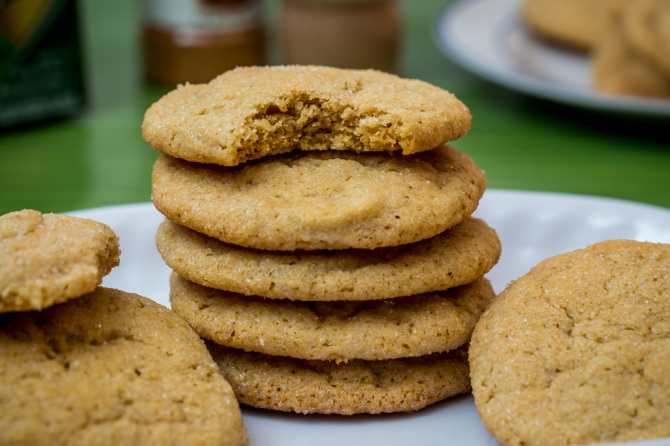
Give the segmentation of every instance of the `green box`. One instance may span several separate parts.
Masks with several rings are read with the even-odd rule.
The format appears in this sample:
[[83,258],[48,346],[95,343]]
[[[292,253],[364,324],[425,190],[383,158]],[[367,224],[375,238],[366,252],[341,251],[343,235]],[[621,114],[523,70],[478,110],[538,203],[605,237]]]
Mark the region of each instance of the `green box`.
[[0,0],[0,131],[13,127],[73,116],[85,108],[86,96],[77,4],[75,0]]

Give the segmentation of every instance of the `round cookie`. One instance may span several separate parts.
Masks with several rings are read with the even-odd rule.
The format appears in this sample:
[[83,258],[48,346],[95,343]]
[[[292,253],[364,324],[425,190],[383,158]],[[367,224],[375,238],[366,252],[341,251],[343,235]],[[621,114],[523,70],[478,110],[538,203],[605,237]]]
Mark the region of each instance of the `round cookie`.
[[100,222],[63,215],[43,214],[34,210],[22,210],[0,216],[0,313],[16,311],[38,310],[69,299],[78,297],[95,289],[110,270],[119,264],[120,251],[118,238],[112,229]]
[[632,48],[648,61],[660,73],[666,77],[670,78],[670,0],[636,0],[627,6],[622,17],[622,26],[627,39]]
[[475,328],[470,345],[470,361],[473,392],[480,419],[489,431],[506,445],[555,445],[621,442],[670,436],[670,264],[670,245],[620,240],[603,242],[545,260],[508,286],[482,315]]
[[349,415],[361,413],[372,414],[415,411],[446,398],[470,391],[468,372],[467,353],[465,349],[412,358],[405,358],[382,361],[368,361],[356,360],[338,364],[331,361],[311,361],[252,353],[220,346],[207,341],[208,347],[224,376],[230,383],[240,403],[259,408],[304,414],[315,413]]
[[594,49],[592,53],[592,82],[595,89],[610,93],[654,97],[670,97],[670,77],[663,74],[646,58],[634,49],[624,34],[622,26],[615,26],[611,31]]
[[169,310],[144,297],[112,289],[100,287],[85,296],[41,311],[0,315],[0,422],[0,444],[60,444],[77,445],[104,444],[140,444],[239,445],[247,443],[239,406],[229,384],[224,380],[200,338],[186,323]]
[[486,186],[484,174],[468,156],[449,146],[409,156],[392,154],[339,152],[300,152],[268,158],[234,169],[191,163],[166,156],[160,157],[154,165],[152,199],[157,209],[172,221],[228,243],[252,248],[271,250],[373,248],[406,244],[431,237],[467,218],[476,208]]
[[501,252],[500,241],[495,231],[480,219],[470,218],[433,238],[412,244],[373,250],[308,251],[263,251],[243,248],[221,242],[166,220],[159,226],[156,236],[158,250],[168,266],[188,280],[207,287],[267,298],[306,301],[355,301],[385,299],[442,290],[472,282],[488,272],[497,262]]
[[392,299],[363,302],[301,302],[281,300],[271,300],[210,289],[187,281],[173,273],[171,280],[170,300],[173,311],[189,323],[199,335],[220,345],[273,355],[305,359],[346,361],[351,359],[380,360],[423,355],[455,349],[468,342],[478,317],[495,295],[488,280],[481,278],[473,283],[445,291]]
[[150,107],[145,114],[142,130],[144,139],[157,151],[190,161],[234,166],[249,160],[296,150],[398,151],[408,154],[430,149],[465,135],[470,128],[471,116],[465,105],[448,92],[423,81],[404,79],[392,74],[370,70],[352,70],[313,66],[273,66],[269,67],[244,67],[226,72],[207,84],[183,85],[166,95]]

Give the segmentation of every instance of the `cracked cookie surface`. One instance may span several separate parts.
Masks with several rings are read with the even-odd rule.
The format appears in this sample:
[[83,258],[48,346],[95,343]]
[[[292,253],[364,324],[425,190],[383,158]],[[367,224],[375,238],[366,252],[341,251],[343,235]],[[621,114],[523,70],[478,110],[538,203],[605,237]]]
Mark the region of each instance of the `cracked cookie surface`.
[[266,158],[234,169],[186,162],[164,155],[155,162],[152,179],[152,200],[157,209],[172,221],[225,242],[252,248],[270,250],[374,248],[410,243],[434,236],[465,219],[476,209],[486,187],[484,174],[467,155],[450,146],[444,146],[409,156],[390,154],[342,152],[303,152]]
[[351,70],[313,66],[273,66],[269,67],[244,67],[226,72],[206,84],[184,85],[166,95],[147,110],[142,127],[143,137],[155,150],[189,161],[234,166],[246,161],[274,154],[286,153],[296,149],[309,150],[401,151],[404,155],[427,150],[465,135],[470,128],[471,116],[466,106],[449,92],[422,81],[405,79],[391,74],[370,70]]
[[94,290],[111,269],[119,264],[120,251],[118,238],[111,228],[104,224],[96,221],[58,214],[42,214],[38,211],[25,209],[0,216],[0,312],[38,310],[82,295]]
[[225,381],[201,340],[193,330],[170,310],[144,297],[112,289],[99,287],[89,294],[39,312],[8,313],[0,316],[0,444],[57,444],[80,445],[109,444],[176,444],[239,445],[247,443],[239,407],[230,386]]
[[361,302],[300,302],[281,300],[271,300],[215,290],[197,285],[173,274],[171,279],[170,298],[172,310],[183,318],[203,337],[221,345],[268,354],[306,359],[345,361],[352,359],[378,360],[417,356],[456,349],[469,341],[476,320],[495,295],[489,281],[483,278],[470,284],[444,291],[392,299]]
[[356,360],[338,364],[333,361],[311,361],[246,352],[206,342],[208,347],[226,379],[230,382],[240,402],[258,408],[306,414],[315,413],[349,415],[364,413],[372,414],[415,411],[434,403],[471,390],[468,375],[467,351],[463,349],[412,358],[404,358],[381,361],[368,361]]
[[619,442],[670,436],[670,292],[670,245],[613,239],[545,260],[508,286],[485,312],[476,325],[470,347],[471,377],[476,406],[482,422],[505,445],[556,445]]

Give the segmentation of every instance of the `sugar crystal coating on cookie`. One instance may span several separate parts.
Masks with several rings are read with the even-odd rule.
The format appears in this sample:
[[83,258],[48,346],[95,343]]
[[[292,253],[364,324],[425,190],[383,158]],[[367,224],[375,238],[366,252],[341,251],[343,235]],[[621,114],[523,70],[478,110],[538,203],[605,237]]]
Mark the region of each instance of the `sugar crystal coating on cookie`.
[[173,274],[171,279],[170,298],[172,310],[183,318],[203,337],[221,345],[273,355],[307,359],[345,361],[353,359],[378,360],[417,356],[456,349],[469,341],[472,330],[480,314],[492,300],[495,294],[488,280],[482,278],[470,284],[440,292],[365,302],[301,302],[282,300],[272,300],[226,292],[200,286]]
[[482,423],[505,445],[557,445],[620,442],[670,436],[670,278],[670,245],[620,240],[611,240],[547,259],[508,286],[485,312],[476,325],[470,347],[471,377],[476,406]]
[[80,445],[103,444],[139,444],[240,445],[247,443],[239,406],[229,384],[224,380],[200,338],[187,324],[168,309],[144,297],[112,289],[100,287],[85,296],[44,310],[0,315],[0,444],[57,444]]
[[437,402],[471,390],[468,375],[467,351],[463,349],[412,358],[404,358],[382,361],[368,361],[356,360],[338,364],[333,361],[311,361],[246,352],[221,346],[207,341],[208,347],[224,376],[231,384],[240,403],[259,408],[304,414],[315,413],[349,415],[367,413],[373,414],[416,411]]
[[449,92],[419,80],[404,79],[391,74],[370,70],[351,70],[314,66],[274,66],[270,67],[245,67],[225,72],[207,84],[183,85],[166,95],[147,110],[142,127],[144,139],[158,151],[190,161],[232,166],[268,155],[284,153],[297,149],[310,150],[401,151],[404,155],[427,150],[465,135],[470,128],[471,118],[469,109]]
[[119,264],[120,251],[118,238],[111,228],[101,222],[64,215],[45,214],[32,210],[23,210],[0,216],[0,312],[38,310],[69,299],[78,297],[95,289],[110,270]]
[[496,232],[480,219],[470,218],[433,238],[411,244],[373,250],[306,251],[267,251],[247,249],[224,243],[168,221],[159,226],[156,237],[157,246],[162,257],[169,266],[183,277],[204,286],[249,295],[255,295],[268,298],[310,301],[359,301],[385,299],[447,289],[472,282],[488,272],[498,261],[501,251],[501,244]]
[[373,248],[406,244],[431,237],[464,220],[476,209],[486,186],[484,174],[468,156],[450,145],[408,156],[382,153],[359,153],[339,151],[305,152],[269,157],[234,168],[191,163],[167,156],[160,157],[153,167],[152,201],[158,210],[177,223],[226,242],[251,248],[271,250]]

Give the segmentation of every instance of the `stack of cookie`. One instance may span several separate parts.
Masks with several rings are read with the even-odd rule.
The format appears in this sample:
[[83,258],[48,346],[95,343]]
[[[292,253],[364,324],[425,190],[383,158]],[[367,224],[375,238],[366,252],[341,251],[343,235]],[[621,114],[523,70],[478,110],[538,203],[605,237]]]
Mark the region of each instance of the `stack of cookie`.
[[156,241],[160,254],[174,272],[171,278],[171,305],[204,339],[241,403],[262,408],[303,413],[371,413],[411,411],[470,389],[466,347],[476,321],[495,294],[484,275],[497,261],[501,250],[498,236],[483,221],[470,217],[485,190],[485,176],[470,158],[447,144],[470,130],[470,113],[452,94],[429,84],[380,72],[308,66],[246,67],[226,72],[208,84],[181,86],[154,104],[144,116],[143,137],[161,153],[152,175],[152,199],[157,209],[167,217],[158,230]]
[[180,318],[166,308],[142,296],[99,286],[104,276],[119,263],[119,239],[110,227],[92,220],[23,210],[0,216],[0,414],[0,445],[43,444],[172,444],[176,437],[188,444],[243,445],[247,441],[240,410],[231,388],[221,375],[199,336]]

